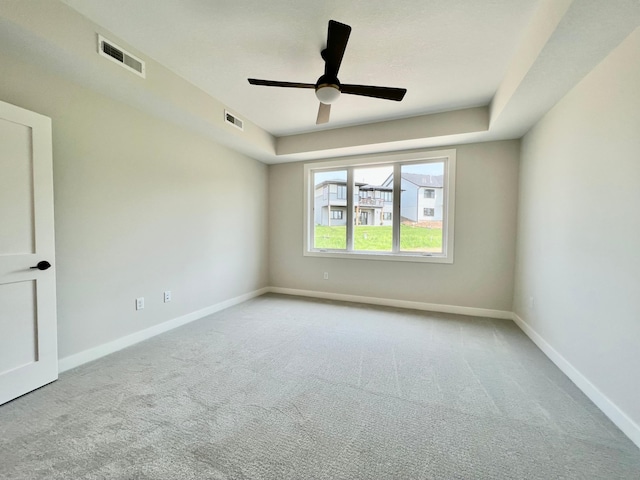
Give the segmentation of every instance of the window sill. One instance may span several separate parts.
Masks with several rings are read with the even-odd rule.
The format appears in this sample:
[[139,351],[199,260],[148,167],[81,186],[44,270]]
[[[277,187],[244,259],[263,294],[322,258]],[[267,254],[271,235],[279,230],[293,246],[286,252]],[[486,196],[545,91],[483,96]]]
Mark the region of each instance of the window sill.
[[303,253],[304,256],[313,257],[336,258],[362,260],[391,261],[421,263],[430,263],[453,264],[453,255],[446,256],[442,254],[406,253],[374,252],[345,252],[333,250],[305,250]]

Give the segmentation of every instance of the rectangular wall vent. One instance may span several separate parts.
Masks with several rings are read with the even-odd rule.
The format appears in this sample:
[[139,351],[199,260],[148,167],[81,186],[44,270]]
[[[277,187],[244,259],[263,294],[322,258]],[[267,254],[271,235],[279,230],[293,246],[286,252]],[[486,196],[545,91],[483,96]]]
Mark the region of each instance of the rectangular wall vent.
[[225,121],[230,124],[241,130],[243,130],[243,121],[232,114],[225,110]]
[[145,62],[121,48],[113,42],[104,38],[100,35],[98,35],[98,53],[102,56],[114,62],[144,78],[146,78],[145,67]]

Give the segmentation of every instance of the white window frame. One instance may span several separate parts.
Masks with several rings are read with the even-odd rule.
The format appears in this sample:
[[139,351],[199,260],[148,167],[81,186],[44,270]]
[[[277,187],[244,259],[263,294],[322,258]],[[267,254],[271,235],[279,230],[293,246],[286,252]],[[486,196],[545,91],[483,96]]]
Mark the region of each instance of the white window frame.
[[[456,149],[419,151],[356,157],[348,157],[304,164],[303,239],[303,256],[339,258],[452,264],[454,260],[455,191],[456,157]],[[402,164],[437,162],[444,161],[443,236],[443,253],[411,252],[400,252],[399,247],[401,179],[400,173]],[[386,165],[393,165],[394,170],[393,199],[393,252],[364,251],[352,251],[353,211],[353,168]],[[314,198],[313,171],[347,169],[347,205],[346,216],[347,250],[317,249],[313,248],[313,218]]]

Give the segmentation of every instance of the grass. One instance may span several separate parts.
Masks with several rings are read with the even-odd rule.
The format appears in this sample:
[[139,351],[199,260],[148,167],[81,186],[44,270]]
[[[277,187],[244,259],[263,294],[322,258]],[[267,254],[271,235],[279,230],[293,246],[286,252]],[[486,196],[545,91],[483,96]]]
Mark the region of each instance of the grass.
[[[401,225],[400,237],[401,251],[442,252],[442,230],[405,225]],[[354,226],[354,249],[370,251],[392,251],[392,226]],[[346,249],[346,226],[315,226],[315,248],[328,249]]]

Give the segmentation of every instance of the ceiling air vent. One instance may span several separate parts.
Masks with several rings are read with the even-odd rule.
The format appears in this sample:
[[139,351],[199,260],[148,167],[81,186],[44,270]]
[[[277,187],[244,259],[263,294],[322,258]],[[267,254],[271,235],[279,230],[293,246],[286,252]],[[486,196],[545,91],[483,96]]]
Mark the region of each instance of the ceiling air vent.
[[241,130],[243,130],[243,121],[232,114],[225,110],[225,121],[228,123]]
[[106,39],[100,35],[98,35],[98,53],[102,56],[114,62],[144,78],[146,78],[145,69],[145,62],[121,48],[111,41]]

